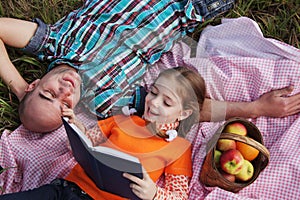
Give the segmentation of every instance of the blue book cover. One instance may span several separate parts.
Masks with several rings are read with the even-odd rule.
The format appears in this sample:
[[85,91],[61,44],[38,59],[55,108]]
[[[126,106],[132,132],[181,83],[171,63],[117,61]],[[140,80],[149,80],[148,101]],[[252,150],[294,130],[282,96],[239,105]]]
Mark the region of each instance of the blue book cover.
[[91,142],[83,132],[73,124],[67,122],[68,118],[62,118],[64,126],[66,130],[75,159],[79,163],[86,173],[94,182],[100,189],[120,196],[134,200],[139,200],[139,198],[134,194],[129,186],[130,180],[126,179],[121,175],[125,172],[129,173],[141,178],[143,177],[142,172],[142,167],[139,159],[133,156],[115,149],[110,148],[101,146],[93,147]]

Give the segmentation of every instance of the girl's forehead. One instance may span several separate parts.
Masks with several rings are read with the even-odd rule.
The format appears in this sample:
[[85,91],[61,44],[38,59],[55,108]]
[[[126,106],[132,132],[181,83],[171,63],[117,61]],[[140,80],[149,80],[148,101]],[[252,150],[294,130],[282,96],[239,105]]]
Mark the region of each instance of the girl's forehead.
[[171,78],[167,78],[163,76],[161,76],[155,81],[154,85],[162,92],[166,95],[173,98],[180,99],[179,97],[180,97],[177,91],[178,85],[178,84],[175,80]]

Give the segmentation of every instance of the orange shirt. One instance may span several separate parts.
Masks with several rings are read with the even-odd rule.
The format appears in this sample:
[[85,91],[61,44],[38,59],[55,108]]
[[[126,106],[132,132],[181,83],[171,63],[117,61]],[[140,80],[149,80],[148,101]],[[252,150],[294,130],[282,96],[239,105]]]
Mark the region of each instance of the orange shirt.
[[[114,148],[135,156],[139,158],[141,163],[155,183],[159,178],[159,177],[165,173],[177,175],[184,175],[190,177],[192,176],[191,146],[189,142],[183,138],[178,137],[171,142],[168,142],[161,138],[152,134],[146,127],[146,122],[141,118],[137,116],[128,117],[119,115],[97,122],[103,134],[109,139],[101,145]],[[72,181],[79,185],[83,191],[87,192],[93,199],[123,199],[112,194],[99,190],[79,165],[76,165],[66,179]]]

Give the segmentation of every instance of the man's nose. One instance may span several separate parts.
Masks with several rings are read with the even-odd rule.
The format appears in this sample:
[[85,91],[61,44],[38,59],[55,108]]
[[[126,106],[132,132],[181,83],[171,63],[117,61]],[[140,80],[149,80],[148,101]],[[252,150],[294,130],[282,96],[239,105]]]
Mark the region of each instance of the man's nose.
[[59,88],[59,94],[64,97],[67,97],[71,95],[73,91],[74,90],[70,87],[66,86],[63,86]]

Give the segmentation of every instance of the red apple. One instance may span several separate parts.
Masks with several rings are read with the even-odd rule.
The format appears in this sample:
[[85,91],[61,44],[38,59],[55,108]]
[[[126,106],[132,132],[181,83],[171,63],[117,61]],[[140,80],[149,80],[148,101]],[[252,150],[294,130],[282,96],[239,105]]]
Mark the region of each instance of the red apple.
[[235,182],[236,177],[234,176],[236,175],[229,174],[223,171],[220,172],[222,176],[226,179],[231,182]]
[[236,179],[243,181],[247,181],[251,179],[253,176],[254,172],[254,168],[251,162],[247,160],[244,160],[244,163],[243,163],[241,171],[237,174],[235,175],[236,177]]
[[230,150],[223,152],[220,158],[220,166],[223,171],[230,174],[238,174],[241,170],[243,165],[244,159],[242,155],[238,150],[234,149],[230,149]]
[[222,151],[226,151],[230,149],[236,149],[236,142],[234,140],[228,139],[219,139],[217,142],[217,149]]
[[221,153],[222,155],[221,151],[217,150],[215,150],[214,153],[214,161],[217,167],[218,165],[219,167],[220,162],[219,164]]
[[229,133],[233,133],[245,136],[246,134],[247,136],[247,130],[245,126],[241,123],[237,122],[233,122],[235,123],[228,124],[225,128],[223,132]]

